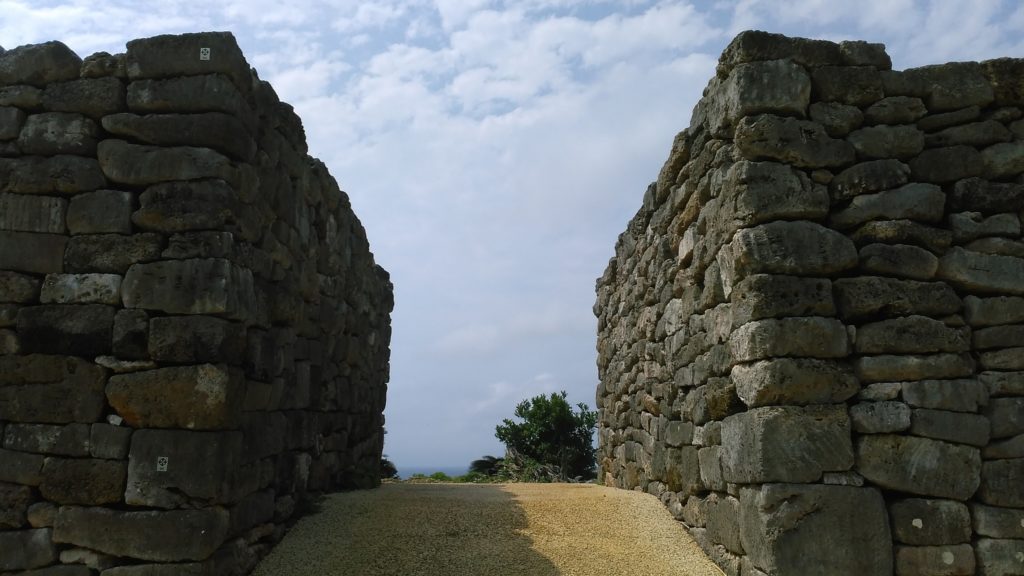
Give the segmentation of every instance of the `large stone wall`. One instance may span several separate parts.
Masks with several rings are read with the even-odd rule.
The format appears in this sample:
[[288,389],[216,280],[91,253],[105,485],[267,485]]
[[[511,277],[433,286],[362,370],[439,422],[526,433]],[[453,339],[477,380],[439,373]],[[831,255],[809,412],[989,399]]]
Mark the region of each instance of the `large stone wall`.
[[0,574],[140,576],[245,574],[276,540],[313,493],[376,485],[383,438],[383,415],[388,368],[392,292],[387,273],[375,264],[363,229],[325,165],[308,155],[301,121],[249,67],[230,33],[207,33],[133,40],[122,55],[95,54],[83,60],[58,41],[0,52]]
[[728,575],[1024,575],[1024,242],[1020,231],[1024,207],[1024,59],[1002,59],[893,71],[883,46],[861,42],[830,43],[747,31],[729,44],[688,128],[678,135],[657,182],[650,186],[597,287],[601,476],[607,484],[657,494]]

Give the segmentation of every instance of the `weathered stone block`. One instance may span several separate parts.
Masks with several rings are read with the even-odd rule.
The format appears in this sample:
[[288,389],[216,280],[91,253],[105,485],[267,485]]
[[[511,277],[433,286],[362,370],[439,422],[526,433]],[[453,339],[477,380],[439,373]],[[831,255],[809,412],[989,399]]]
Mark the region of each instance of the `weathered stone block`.
[[147,185],[163,182],[209,178],[218,178],[224,180],[232,180],[235,172],[229,159],[211,149],[194,147],[174,147],[166,148],[136,145],[120,140],[107,139],[102,141],[98,147],[99,164],[105,174],[111,181],[133,185]]
[[[128,77],[132,79],[202,75],[217,72],[227,75],[241,88],[248,87],[252,81],[249,67],[233,35],[229,32],[203,32],[177,35],[162,35],[149,38],[132,40],[127,43],[125,63]],[[209,48],[210,59],[204,60],[199,58],[200,48]]]
[[847,207],[830,215],[830,226],[841,229],[849,229],[869,221],[879,219],[907,219],[925,222],[938,222],[942,220],[945,200],[945,195],[939,187],[931,184],[912,183],[893,190],[871,194],[865,194],[854,197]]
[[34,354],[24,356],[0,356],[0,419],[13,422],[54,423],[82,422],[87,423],[97,421],[104,410],[103,388],[106,378],[104,369],[76,357]]
[[0,529],[17,529],[26,526],[26,513],[29,506],[33,501],[32,491],[30,487],[12,484],[0,483]]
[[824,358],[839,358],[847,356],[850,350],[846,329],[841,322],[833,318],[813,317],[788,318],[757,320],[744,325],[734,331],[730,337],[730,349],[734,362],[744,362],[770,357],[789,356]]
[[78,112],[97,120],[106,115],[125,110],[125,87],[120,79],[111,77],[85,78],[58,83],[48,84],[42,94],[42,105],[47,111],[62,112]]
[[67,200],[53,197],[17,194],[0,194],[0,230],[61,234],[65,233],[65,216],[67,208]]
[[844,62],[839,45],[829,41],[787,37],[780,34],[749,30],[738,34],[723,51],[717,71],[721,76],[737,64],[745,62],[786,58],[792,58],[794,62],[811,68],[826,65],[838,65]]
[[994,180],[1007,180],[1015,177],[1024,171],[1024,141],[1010,142],[995,144],[982,150],[981,155],[984,167],[983,177]]
[[982,238],[968,242],[964,247],[968,251],[1024,258],[1024,242],[1019,241],[1006,238],[992,237],[987,238]]
[[77,459],[47,458],[42,471],[42,481],[39,486],[42,496],[52,502],[63,504],[97,505],[119,503],[124,495],[127,466],[127,462],[112,460]]
[[242,420],[242,429],[245,436],[243,454],[246,462],[257,460],[282,452],[288,424],[286,419],[281,412],[272,412],[268,413],[244,413]]
[[985,170],[985,162],[982,154],[973,147],[960,145],[947,147],[926,149],[909,161],[913,180],[936,183],[946,183],[982,175]]
[[0,192],[10,192],[24,194],[51,194],[67,196],[82,192],[92,191],[104,187],[107,183],[96,159],[65,155],[50,157],[33,156],[18,158],[0,158]]
[[858,392],[859,384],[847,365],[838,362],[808,358],[776,358],[747,364],[738,364],[732,368],[731,377],[739,397],[747,406],[829,404],[844,402]]
[[786,222],[780,221],[740,230],[736,233],[730,245],[718,253],[718,261],[722,269],[723,281],[727,286],[727,296],[735,283],[747,276],[760,273],[809,276],[826,276],[854,267],[857,262],[856,250],[850,240],[841,234],[817,224],[804,221]]
[[969,178],[956,182],[948,199],[950,209],[954,211],[969,211],[980,212],[984,214],[994,214],[1012,212],[1017,212],[1024,209],[1024,184],[993,182],[979,178]]
[[133,359],[148,359],[149,320],[148,315],[144,310],[131,309],[127,310],[123,309],[118,311],[115,317],[112,338],[112,351],[118,358]]
[[67,225],[71,235],[84,234],[101,234],[105,233],[128,234],[132,233],[131,218],[133,197],[131,193],[122,191],[108,190],[100,190],[95,192],[77,195],[71,199],[67,214]]
[[972,503],[970,507],[975,532],[981,535],[996,538],[1011,538],[1024,540],[1024,509],[1017,509],[987,506],[982,504]]
[[970,294],[964,298],[964,318],[972,326],[987,326],[1020,323],[1024,322],[1024,298],[1004,296],[985,298],[979,298]]
[[748,160],[775,160],[802,168],[824,168],[841,166],[852,163],[855,154],[853,146],[846,142],[829,137],[821,125],[808,121],[763,114],[744,118],[738,123],[733,141],[740,153]]
[[683,400],[680,410],[684,417],[695,424],[700,425],[713,420],[719,420],[742,409],[742,404],[736,394],[732,382],[727,378],[709,378],[706,384],[688,392]]
[[5,531],[0,532],[0,570],[22,570],[41,567],[56,562],[58,557],[52,538],[52,530],[47,528],[27,530]]
[[0,140],[12,140],[18,138],[23,124],[26,118],[26,114],[21,109],[4,105],[0,105]]
[[745,278],[733,287],[730,297],[731,301],[733,326],[738,327],[751,321],[766,318],[792,316],[831,316],[836,313],[832,298],[831,282],[827,279],[763,274],[755,274]]
[[969,354],[959,354],[944,353],[928,355],[884,355],[860,357],[853,362],[856,375],[864,382],[904,381],[938,379],[951,379],[972,376],[974,369],[974,362]]
[[56,112],[29,115],[23,127],[17,144],[23,154],[30,155],[52,156],[62,154],[89,156],[96,154],[98,127],[92,120],[80,114]]
[[[195,432],[176,430],[138,430],[132,436],[128,468],[128,481],[124,496],[127,504],[170,508],[202,506],[233,501],[233,474],[243,458],[243,435],[239,432]],[[166,471],[158,470],[158,458],[166,458]]]
[[44,43],[23,45],[0,53],[0,85],[26,84],[39,87],[55,82],[77,78],[82,60],[69,48],[58,40]]
[[738,554],[743,554],[743,548],[740,539],[740,501],[730,496],[720,496],[716,493],[711,493],[706,501],[706,520],[707,536],[713,543],[721,545],[731,552]]
[[818,480],[823,472],[849,470],[854,460],[850,437],[850,423],[844,406],[810,406],[806,407],[761,407],[726,418],[722,424],[723,470],[726,481],[742,484],[777,481],[810,482]]
[[918,280],[928,280],[933,278],[938,268],[938,258],[930,252],[922,248],[910,245],[900,244],[893,245],[876,243],[866,245],[859,250],[860,266],[866,273],[907,278]]
[[121,300],[120,290],[122,277],[114,274],[48,274],[42,285],[40,299],[42,304],[108,304],[115,305],[120,304]]
[[96,507],[63,506],[59,512],[53,534],[54,542],[73,544],[111,555],[155,561],[203,560],[209,557],[224,541],[229,525],[229,514],[221,508],[209,508],[201,510],[189,510],[126,512]]
[[1015,214],[999,214],[987,217],[978,212],[963,212],[950,214],[949,221],[952,228],[954,243],[964,243],[979,237],[1002,236],[1013,238],[1020,236],[1021,228],[1020,218]]
[[698,459],[700,474],[700,482],[706,489],[716,491],[723,491],[727,489],[727,484],[724,478],[722,463],[722,447],[717,445],[704,447],[698,450]]
[[236,221],[240,206],[237,193],[223,180],[200,180],[184,182],[168,182],[151,186],[140,196],[141,208],[131,216],[131,221],[140,228],[162,232],[178,232],[190,230],[222,229],[227,222]]
[[961,307],[960,299],[951,287],[941,282],[922,282],[879,277],[862,277],[840,279],[833,282],[836,302],[840,318],[848,323],[868,318],[901,316],[917,314],[927,316],[944,316],[957,313]]
[[886,124],[913,124],[919,119],[925,116],[928,112],[921,98],[902,96],[891,96],[880,100],[869,106],[864,112],[864,120],[867,125]]
[[949,500],[909,498],[892,502],[889,510],[894,539],[901,543],[920,546],[931,546],[969,543],[971,539],[971,516],[965,503]]
[[171,367],[112,376],[106,388],[107,401],[132,427],[154,428],[220,429],[237,427],[244,396],[244,381],[241,376],[225,366],[203,365]]
[[963,412],[976,412],[978,408],[988,403],[988,390],[986,385],[979,380],[967,379],[958,380],[925,380],[902,383],[902,393],[904,401],[912,407]]
[[985,414],[991,422],[991,432],[993,438],[1003,438],[1024,433],[1024,398],[992,398],[985,410]]
[[811,90],[810,78],[804,68],[786,59],[745,63],[734,67],[722,85],[717,99],[712,102],[709,114],[711,131],[715,134],[726,134],[742,117],[763,113],[776,113],[786,116],[790,115],[803,116],[808,106]]
[[1012,134],[999,122],[991,120],[950,127],[936,133],[927,135],[925,139],[926,146],[933,147],[963,145],[981,148],[993,144],[1001,142],[1009,142],[1012,138]]
[[856,404],[850,407],[850,417],[853,428],[857,433],[868,434],[889,433],[902,431],[911,427],[911,409],[903,402],[887,401],[879,402],[865,402]]
[[126,459],[128,455],[129,443],[132,433],[132,428],[116,426],[102,423],[93,423],[90,428],[89,445],[89,454],[94,458],[120,460]]
[[851,237],[857,245],[864,245],[873,243],[900,244],[914,245],[922,247],[936,254],[941,254],[951,245],[952,239],[951,231],[922,224],[909,220],[878,220],[867,222],[854,231]]
[[834,138],[840,138],[846,135],[851,131],[860,127],[863,121],[863,114],[859,108],[834,102],[815,102],[809,106],[809,115],[811,120],[823,126],[827,134]]
[[70,354],[87,357],[102,355],[110,352],[114,313],[114,307],[98,304],[78,304],[74,305],[50,305],[26,307],[19,310],[17,325],[18,332],[24,351],[31,352],[62,354]]
[[1024,572],[1024,563],[1021,559],[1024,555],[1024,541],[1018,540],[980,538],[975,545],[978,571],[979,576],[1015,576]]
[[868,66],[824,66],[813,69],[812,75],[815,100],[840,102],[844,104],[862,107],[867,106],[881,99],[884,95],[880,75],[874,67]]
[[981,482],[981,461],[979,449],[930,439],[908,436],[882,435],[868,435],[858,438],[856,453],[856,470],[872,483],[887,489],[928,496],[965,500],[972,496]]
[[191,146],[209,148],[228,155],[236,160],[251,161],[256,151],[256,145],[244,124],[236,117],[222,113],[212,112],[196,114],[152,114],[143,116],[132,114],[116,114],[104,117],[102,123],[104,129],[112,134],[148,144],[163,146]]
[[775,220],[818,219],[827,215],[829,210],[829,196],[824,186],[816,185],[804,174],[785,165],[773,162],[755,162],[741,161],[732,165],[726,176],[725,185],[732,196],[731,211],[731,217],[746,226]]
[[740,494],[740,512],[741,542],[751,561],[768,574],[804,574],[810,565],[823,574],[839,576],[884,576],[893,574],[891,540],[884,502],[876,489],[841,486],[768,484],[758,488],[742,488]]
[[919,547],[897,546],[895,561],[897,576],[915,576],[921,574],[927,574],[939,576],[973,576],[975,572],[975,558],[973,548],[968,544],[946,546],[925,546]]
[[63,271],[63,260],[67,237],[61,235],[18,232],[0,231],[0,268],[7,270],[40,274],[59,272]]
[[224,258],[231,259],[235,253],[235,238],[231,232],[213,231],[192,231],[172,235],[169,240],[168,248],[163,251],[162,256],[169,259],[218,258]]
[[0,270],[0,302],[7,302],[19,304],[23,304],[32,303],[38,299],[41,281],[35,277],[14,272]]
[[924,134],[914,126],[906,125],[896,126],[878,125],[865,127],[852,132],[847,136],[847,140],[853,147],[859,157],[885,159],[891,158],[908,159],[917,156],[924,148]]
[[667,449],[665,453],[666,472],[665,479],[667,490],[686,495],[700,493],[704,488],[701,482],[698,454],[698,448],[691,446],[687,446],[678,449],[674,448]]
[[985,460],[1003,459],[1024,458],[1024,433],[1003,441],[997,441],[990,444],[983,449],[982,455]]
[[977,105],[973,105],[950,112],[931,114],[923,118],[917,122],[918,128],[927,132],[931,132],[952,126],[956,126],[976,120],[981,117],[980,109]]
[[1024,294],[1024,285],[1019,280],[1024,277],[1024,258],[971,252],[955,246],[940,259],[937,276],[963,289],[986,293],[999,292],[1013,294]]
[[925,66],[902,71],[909,83],[921,87],[924,91],[925,103],[930,111],[956,110],[970,106],[984,107],[993,101],[994,97],[992,87],[984,76],[980,64],[973,62],[953,62],[945,64]]
[[206,316],[171,316],[154,318],[150,321],[149,340],[149,355],[153,360],[183,363],[196,363],[220,361],[235,365],[241,364],[246,343],[246,334],[244,325]]
[[1024,347],[1016,347],[997,350],[992,350],[981,352],[978,356],[979,363],[983,370],[998,370],[1015,371],[1024,370]]
[[12,423],[7,425],[3,439],[3,447],[10,450],[77,457],[89,456],[89,428],[87,424],[71,424],[64,426],[40,424],[24,424]]
[[129,236],[115,234],[78,235],[71,237],[67,243],[67,248],[64,259],[67,272],[102,272],[120,274],[124,274],[132,264],[149,262],[159,258],[163,247],[163,238],[157,234],[136,234]]
[[991,397],[1018,396],[1024,396],[1024,372],[1004,372],[986,371],[979,374],[979,381],[987,387]]
[[850,198],[863,194],[892,189],[902,186],[909,181],[910,167],[896,159],[864,161],[840,172],[829,185],[833,199],[840,200]]
[[127,101],[129,111],[139,113],[188,113],[221,112],[237,116],[245,122],[251,122],[252,113],[243,96],[229,78],[221,74],[202,75],[152,80],[135,80],[128,86]]
[[966,328],[953,328],[940,321],[924,316],[913,315],[904,317],[884,320],[863,325],[857,328],[855,348],[858,354],[866,354],[922,353],[943,352],[964,352],[970,349],[970,331]]
[[122,286],[123,299],[126,307],[159,310],[173,314],[219,314],[234,319],[246,319],[253,309],[255,297],[252,273],[223,259],[195,259],[154,262],[146,264],[135,264],[129,269]]
[[918,409],[913,411],[910,433],[919,436],[982,447],[988,444],[990,433],[989,420],[985,417],[980,415],[938,410]]
[[0,106],[9,106],[18,107],[24,109],[38,109],[41,105],[42,90],[33,86],[23,85],[12,85],[10,86],[0,86]]

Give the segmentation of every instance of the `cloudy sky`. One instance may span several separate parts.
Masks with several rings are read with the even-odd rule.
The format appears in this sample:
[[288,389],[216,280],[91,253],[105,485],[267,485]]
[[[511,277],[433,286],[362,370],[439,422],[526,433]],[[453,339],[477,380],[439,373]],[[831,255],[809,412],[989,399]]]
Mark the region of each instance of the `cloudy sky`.
[[640,205],[645,186],[655,178],[676,133],[687,126],[692,109],[713,71],[718,55],[736,33],[750,28],[832,40],[859,39],[885,43],[897,69],[950,61],[1024,55],[1024,2],[987,0],[737,1],[629,0],[292,0],[144,1],[134,0],[0,0],[0,44],[6,48],[59,38],[83,57],[96,51],[121,52],[130,38],[205,30],[233,30],[248,60],[304,120],[311,154],[324,160],[348,194],[368,233],[377,261],[390,271],[396,290],[385,452],[401,467],[464,465],[485,454],[501,455],[503,448],[493,436],[495,423],[511,415],[517,402],[540,393],[566,390],[572,401],[593,404],[596,384],[594,284],[613,252],[614,240]]

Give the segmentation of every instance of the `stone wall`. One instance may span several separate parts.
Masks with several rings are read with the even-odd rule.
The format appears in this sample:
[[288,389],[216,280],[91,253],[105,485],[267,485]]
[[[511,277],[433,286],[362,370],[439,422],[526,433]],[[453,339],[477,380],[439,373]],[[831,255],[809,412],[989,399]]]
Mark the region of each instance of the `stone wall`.
[[207,33],[133,40],[122,55],[97,54],[82,60],[59,41],[0,52],[0,574],[140,576],[245,574],[276,540],[313,493],[377,484],[388,368],[392,292],[387,273],[375,264],[363,229],[325,165],[308,156],[301,121],[248,66],[231,33]]
[[1024,59],[1001,59],[894,71],[882,45],[859,42],[830,43],[748,31],[729,44],[688,128],[678,136],[656,183],[647,188],[642,207],[621,236],[597,291],[601,477],[609,485],[656,494],[729,575],[1024,575],[1024,242],[1020,231],[1024,207]]

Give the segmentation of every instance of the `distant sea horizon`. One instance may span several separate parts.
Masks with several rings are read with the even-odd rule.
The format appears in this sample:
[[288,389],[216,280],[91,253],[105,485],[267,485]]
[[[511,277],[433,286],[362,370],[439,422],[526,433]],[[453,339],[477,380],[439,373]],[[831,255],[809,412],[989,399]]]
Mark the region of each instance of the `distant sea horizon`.
[[397,466],[398,474],[401,479],[407,479],[416,474],[422,474],[428,476],[437,472],[442,472],[451,477],[465,475],[468,471],[468,466]]

